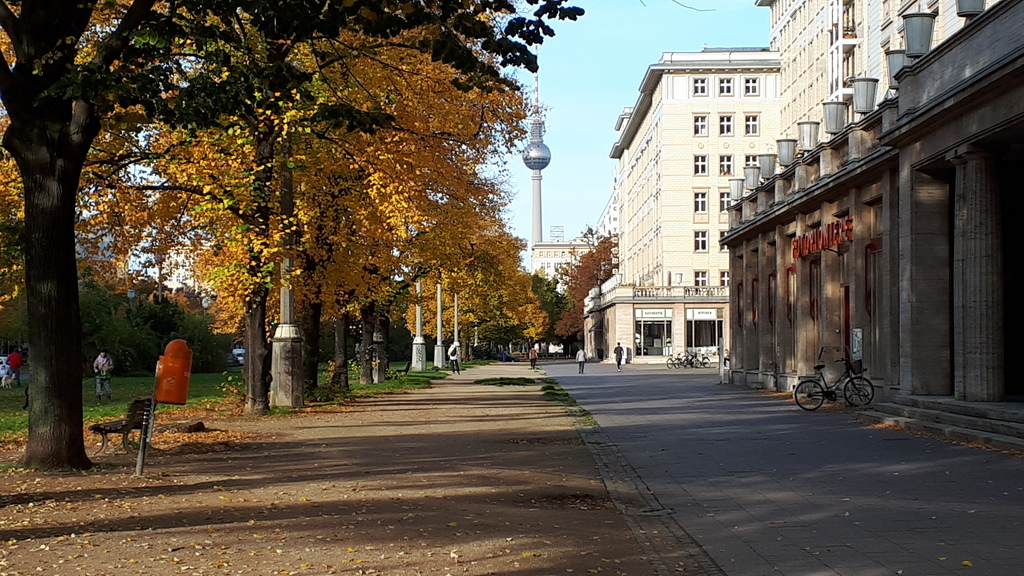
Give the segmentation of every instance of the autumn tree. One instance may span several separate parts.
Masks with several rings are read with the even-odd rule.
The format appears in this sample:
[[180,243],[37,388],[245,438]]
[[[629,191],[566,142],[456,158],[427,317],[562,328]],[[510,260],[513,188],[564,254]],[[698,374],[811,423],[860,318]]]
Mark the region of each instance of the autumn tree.
[[[149,115],[173,108],[166,101],[181,95],[175,74],[197,63],[185,61],[183,46],[206,46],[196,38],[203,23],[222,23],[244,18],[270,23],[282,33],[276,40],[285,45],[311,28],[335,32],[343,27],[360,29],[385,38],[400,30],[430,25],[437,32],[419,46],[437,58],[491,79],[497,75],[497,65],[479,58],[474,48],[498,55],[498,65],[537,65],[527,46],[551,34],[545,18],[576,18],[583,11],[563,6],[563,0],[525,0],[537,8],[533,18],[511,17],[516,12],[512,1],[464,2],[460,0],[439,0],[426,5],[415,0],[287,3],[252,1],[157,3],[152,0],[102,4],[64,0],[26,0],[15,5],[0,2],[0,24],[7,38],[0,46],[0,96],[10,122],[2,144],[16,159],[24,188],[26,227],[24,238],[25,275],[34,368],[28,442],[24,464],[42,468],[89,468],[82,437],[80,367],[61,360],[81,354],[74,230],[75,203],[80,174],[93,141],[101,131],[105,109],[112,103],[142,103]],[[510,16],[502,30],[487,23],[491,15]],[[240,70],[243,74],[278,73],[282,67]],[[206,85],[209,95],[224,86]],[[187,83],[193,95],[202,87]],[[361,116],[360,110],[349,110],[353,118]],[[189,102],[177,100],[183,110]]]
[[597,241],[592,250],[583,253],[577,261],[571,262],[560,268],[559,273],[563,278],[567,293],[572,303],[572,307],[562,313],[560,320],[556,324],[555,333],[567,339],[580,340],[584,337],[583,312],[586,298],[592,289],[599,287],[613,275],[612,250],[616,245],[611,237],[606,237]]

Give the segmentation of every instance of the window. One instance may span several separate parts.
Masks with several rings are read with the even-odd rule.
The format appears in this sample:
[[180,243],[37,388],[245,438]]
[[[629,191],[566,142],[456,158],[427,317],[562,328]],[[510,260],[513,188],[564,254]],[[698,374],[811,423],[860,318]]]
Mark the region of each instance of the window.
[[707,116],[705,115],[695,115],[694,118],[694,136],[708,136]]
[[759,166],[758,155],[745,155],[745,166]]
[[720,135],[726,136],[733,134],[733,115],[721,115],[720,118]]
[[719,78],[719,95],[724,96],[729,96],[733,95],[733,78]]
[[708,231],[695,231],[695,248],[694,248],[696,252],[708,252]]
[[700,287],[704,287],[708,286],[708,271],[695,271],[695,286]]
[[707,95],[707,78],[694,78],[693,83],[693,92],[694,96],[703,96]]
[[720,212],[727,212],[731,204],[731,198],[729,192],[720,192]]
[[760,92],[759,87],[759,78],[744,78],[744,95],[749,96],[758,96]]
[[708,209],[707,196],[708,196],[707,192],[695,192],[694,211],[696,213],[707,213]]
[[720,155],[720,175],[725,176],[731,176],[733,173],[733,155]]
[[698,155],[694,157],[694,175],[707,175],[708,171],[707,160],[707,155]]
[[730,281],[730,273],[727,269],[720,272],[720,285],[728,288]]
[[754,136],[759,135],[759,116],[755,115],[745,115],[745,134],[748,136]]
[[722,252],[728,251],[728,246],[722,242],[722,238],[726,235],[728,231],[723,229],[720,233],[719,241],[720,251],[724,251]]

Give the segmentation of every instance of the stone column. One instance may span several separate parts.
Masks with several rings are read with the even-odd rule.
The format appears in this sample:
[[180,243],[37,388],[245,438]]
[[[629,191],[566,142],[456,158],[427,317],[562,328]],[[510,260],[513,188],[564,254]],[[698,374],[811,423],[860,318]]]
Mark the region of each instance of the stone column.
[[425,340],[422,333],[423,321],[423,308],[420,299],[422,296],[422,281],[417,279],[416,284],[417,301],[416,308],[416,333],[413,341],[412,360],[411,370],[416,371],[426,371],[426,351]]
[[1004,392],[1004,351],[1002,230],[997,176],[992,159],[982,152],[972,150],[952,159],[956,172],[953,269],[954,313],[954,380],[956,396],[969,401],[1001,402]]
[[950,193],[948,183],[913,169],[912,159],[902,158],[899,194],[899,307],[900,355],[899,368],[901,392],[905,394],[934,395],[948,395],[953,392],[950,376],[951,356],[950,349],[952,296],[950,286],[952,262],[950,256]]

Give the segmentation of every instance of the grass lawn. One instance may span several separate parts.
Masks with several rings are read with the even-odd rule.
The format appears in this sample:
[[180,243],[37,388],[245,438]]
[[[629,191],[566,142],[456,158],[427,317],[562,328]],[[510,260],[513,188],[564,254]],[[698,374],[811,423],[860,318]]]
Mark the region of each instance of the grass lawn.
[[[95,378],[83,380],[83,414],[86,424],[122,418],[132,398],[153,395],[155,383],[154,376],[114,377],[112,381],[113,399],[96,401]],[[191,375],[188,402],[185,406],[159,405],[158,411],[162,416],[180,410],[227,410],[225,403],[231,389],[242,391],[241,367],[234,367],[223,373],[195,373]],[[0,390],[0,443],[25,441],[27,435],[28,415],[22,408],[24,401],[24,387]],[[430,381],[445,378],[450,372],[442,371],[410,372],[405,375],[378,384],[360,385],[358,381],[358,373],[350,371],[351,392],[348,397],[368,397],[380,394],[398,393],[430,386]],[[405,369],[406,362],[391,363],[391,370]],[[288,411],[275,409],[275,414]],[[336,401],[346,402],[345,396]]]
[[[155,380],[153,376],[143,377],[113,377],[112,383],[113,396],[111,401],[97,402],[95,392],[95,378],[89,378],[83,382],[83,416],[87,422],[119,419],[123,416],[128,405],[134,397],[153,395]],[[24,387],[20,388],[0,389],[0,442],[24,440],[27,429],[28,419],[27,412],[22,410],[24,399]],[[191,374],[187,408],[213,408],[223,401],[226,393],[218,387],[227,374],[240,378],[240,368],[234,368],[225,373]],[[172,412],[181,407],[169,405],[160,405],[158,409],[160,413]]]

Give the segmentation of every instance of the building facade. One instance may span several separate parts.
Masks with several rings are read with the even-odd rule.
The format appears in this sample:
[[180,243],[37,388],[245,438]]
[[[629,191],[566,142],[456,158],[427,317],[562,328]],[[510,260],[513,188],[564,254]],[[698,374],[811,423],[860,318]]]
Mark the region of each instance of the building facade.
[[707,49],[697,53],[667,53],[646,71],[635,106],[625,109],[615,125],[619,136],[609,155],[618,161],[614,186],[619,205],[618,274],[604,285],[593,290],[586,309],[586,348],[600,358],[620,343],[631,350],[635,362],[663,362],[666,356],[687,350],[713,354],[728,330],[729,257],[719,239],[728,227],[729,180],[773,146],[779,127],[779,56],[765,49]]
[[[854,20],[856,34],[875,29],[882,33],[863,48],[880,53],[862,62],[884,61],[885,48],[921,46],[915,20],[932,20],[939,34],[916,57],[884,73],[882,84],[892,88],[868,99],[860,81],[851,82],[861,102],[882,100],[879,105],[829,128],[829,140],[818,143],[808,136],[799,146],[803,150],[778,173],[763,172],[764,180],[731,209],[731,228],[726,237],[734,279],[731,381],[736,383],[790,390],[799,376],[812,373],[815,364],[850,355],[861,360],[881,399],[902,396],[946,397],[966,401],[992,402],[1024,400],[1024,384],[1006,377],[1005,355],[1020,339],[1010,321],[1024,304],[1008,296],[1009,274],[1022,254],[1009,230],[1021,200],[1014,192],[1012,170],[1024,154],[1024,0],[990,1],[980,16],[956,18],[956,1],[919,2],[865,2],[868,17]],[[793,2],[757,2],[773,9],[773,27],[792,9]],[[809,111],[801,120],[822,118],[823,112]],[[866,63],[853,77],[872,73]],[[783,75],[789,60],[783,55]]]

